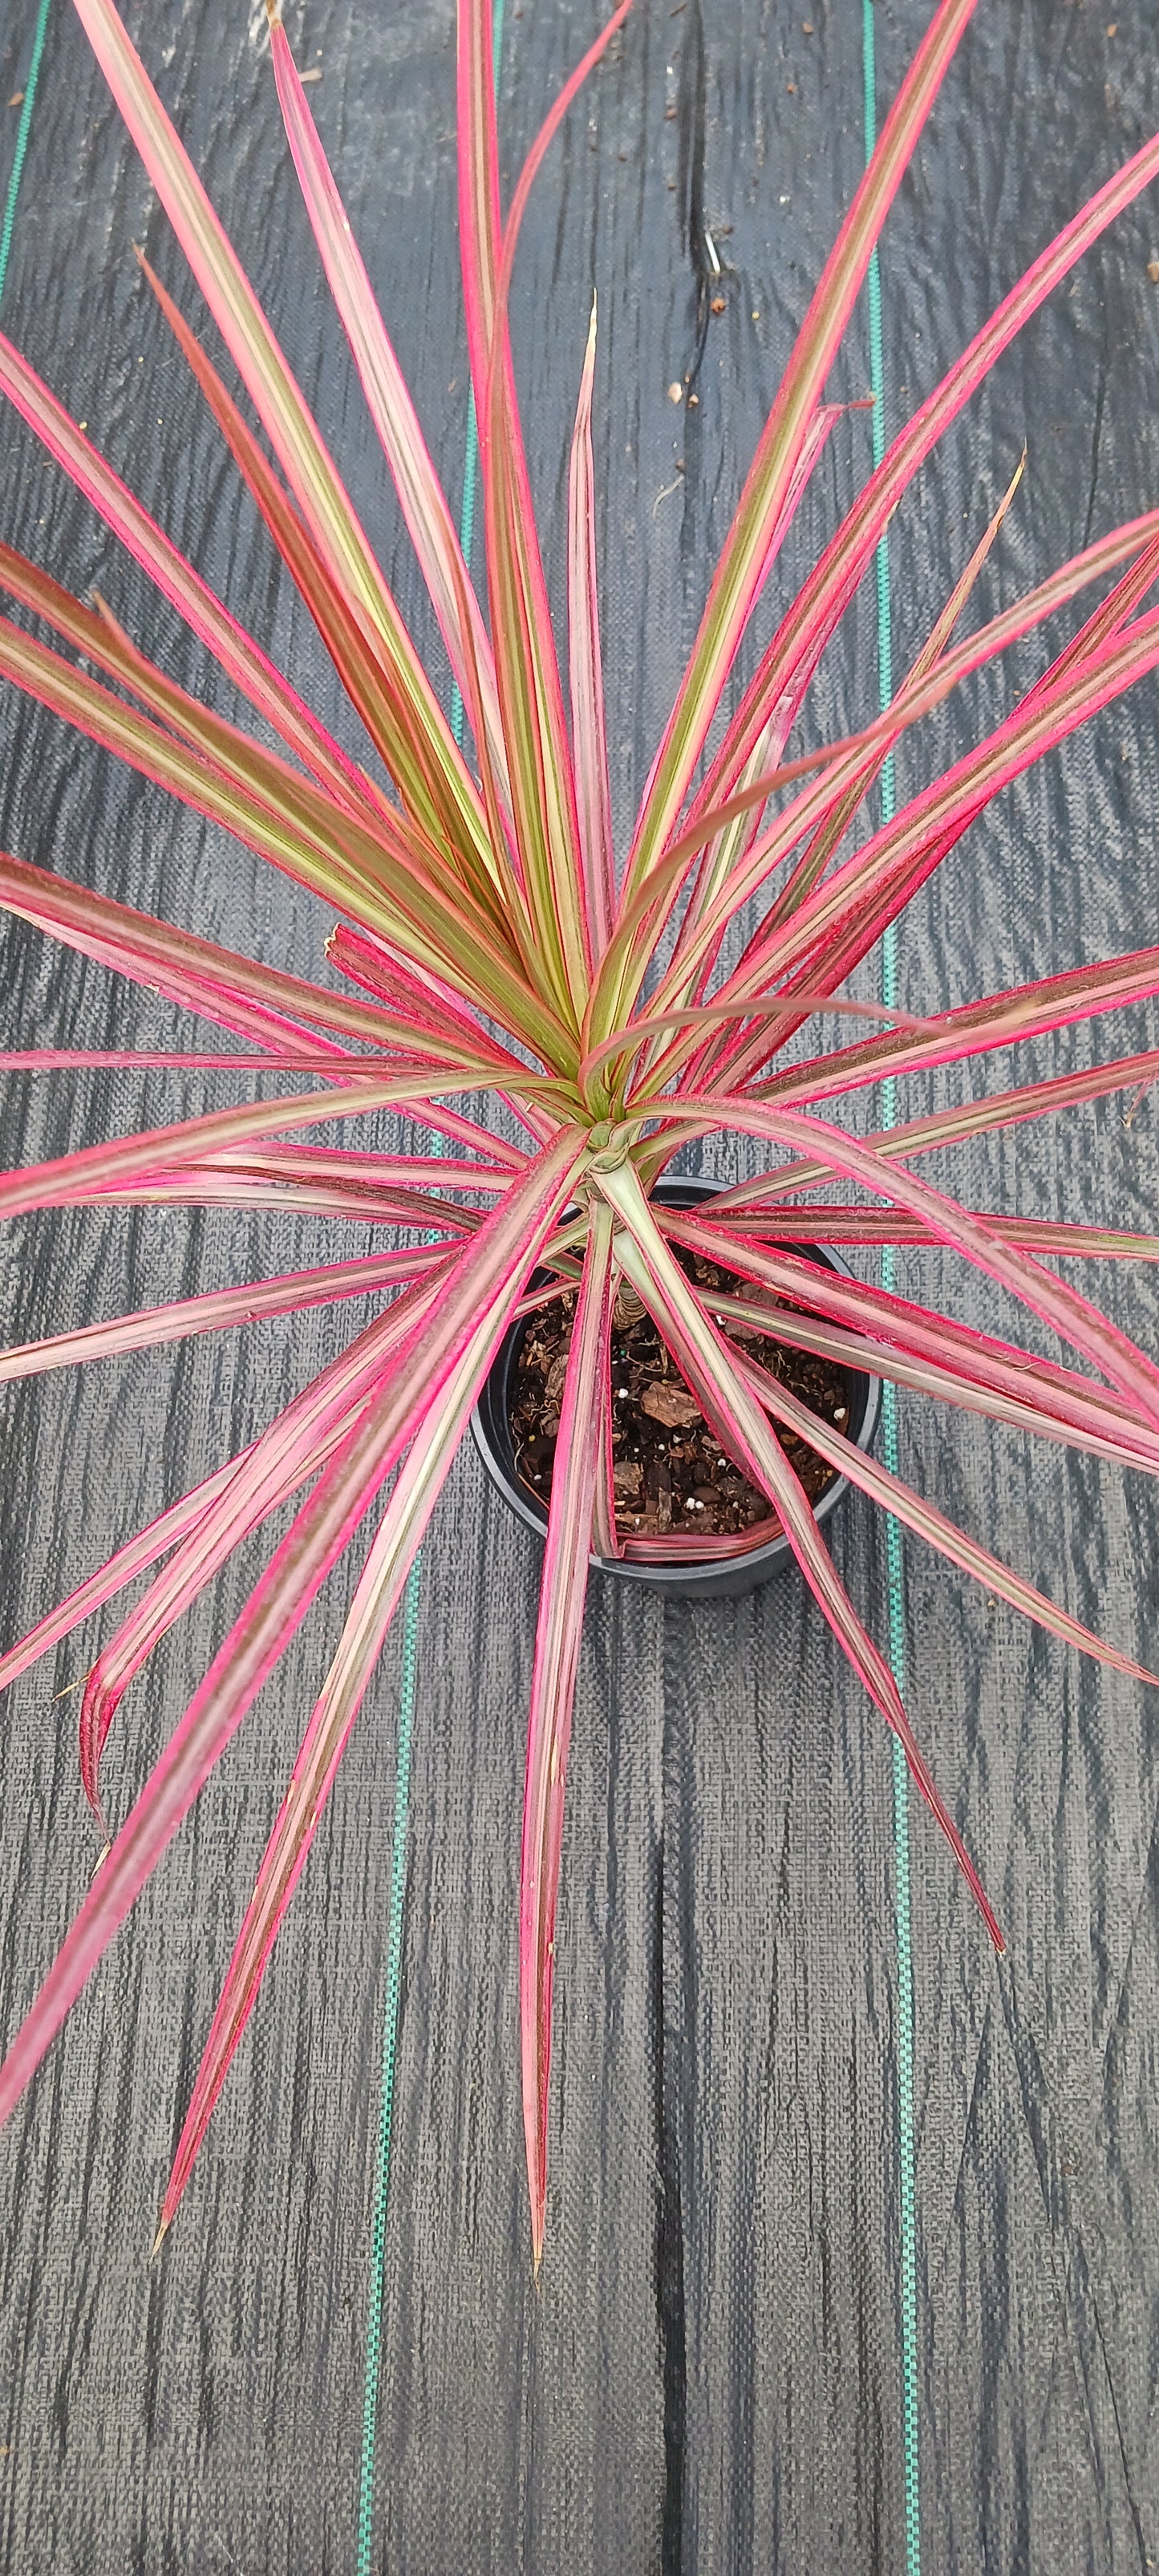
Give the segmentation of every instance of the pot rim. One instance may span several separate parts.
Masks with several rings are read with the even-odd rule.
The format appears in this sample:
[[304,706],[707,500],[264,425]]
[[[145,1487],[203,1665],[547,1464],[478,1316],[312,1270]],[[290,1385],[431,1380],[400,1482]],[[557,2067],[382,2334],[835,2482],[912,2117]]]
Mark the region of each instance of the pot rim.
[[[670,1596],[701,1598],[746,1593],[796,1561],[789,1540],[783,1531],[759,1546],[722,1557],[688,1560],[635,1561],[605,1558],[593,1550],[589,1562],[593,1571]],[[528,1318],[517,1318],[505,1334],[471,1418],[471,1432],[485,1469],[517,1518],[541,1543],[546,1538],[547,1512],[524,1487],[501,1453],[500,1443],[507,1432],[506,1398],[507,1382],[518,1339],[525,1332]],[[667,1205],[693,1205],[716,1196],[730,1184],[696,1176],[658,1180],[653,1195]],[[882,1379],[852,1369],[847,1374],[865,1389],[864,1411],[855,1436],[856,1445],[866,1451],[871,1447],[879,1419]],[[850,1478],[839,1472],[814,1508],[818,1525],[826,1522],[850,1488]],[[822,1266],[852,1278],[850,1267],[832,1247],[804,1244],[789,1247]]]

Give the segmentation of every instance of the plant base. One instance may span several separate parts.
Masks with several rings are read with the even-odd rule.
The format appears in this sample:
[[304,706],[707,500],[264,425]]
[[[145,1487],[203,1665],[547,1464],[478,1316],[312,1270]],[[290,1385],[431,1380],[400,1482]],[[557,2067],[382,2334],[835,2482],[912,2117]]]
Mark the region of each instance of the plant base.
[[[695,1599],[742,1596],[795,1563],[789,1540],[780,1530],[730,1554],[693,1559],[686,1554],[615,1559],[592,1555],[594,1570],[672,1597]],[[546,1533],[547,1509],[519,1474],[510,1426],[519,1351],[534,1319],[525,1317],[512,1326],[500,1348],[471,1422],[475,1441],[491,1479],[523,1525],[542,1541]],[[853,1371],[842,1371],[848,1415],[848,1434],[863,1450],[871,1447],[880,1410],[881,1380]],[[654,1195],[659,1203],[689,1209],[718,1194],[719,1185],[708,1180],[660,1181]],[[848,1479],[836,1476],[813,1506],[819,1523],[828,1519],[848,1489]],[[800,1257],[848,1276],[847,1265],[831,1250],[805,1245],[792,1247]],[[546,1274],[536,1273],[534,1285],[542,1284]]]

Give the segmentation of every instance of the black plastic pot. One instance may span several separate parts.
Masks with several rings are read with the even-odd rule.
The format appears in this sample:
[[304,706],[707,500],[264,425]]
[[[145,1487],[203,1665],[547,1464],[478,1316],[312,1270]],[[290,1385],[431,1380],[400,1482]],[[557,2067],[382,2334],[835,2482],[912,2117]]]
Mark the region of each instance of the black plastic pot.
[[[781,1534],[737,1556],[699,1562],[651,1562],[607,1559],[593,1554],[592,1567],[621,1581],[679,1598],[741,1597],[795,1562],[789,1540]],[[529,1317],[512,1326],[499,1349],[470,1426],[487,1471],[518,1519],[542,1542],[546,1531],[547,1511],[517,1476],[509,1423],[509,1389]],[[881,1380],[851,1370],[843,1371],[847,1392],[849,1434],[863,1451],[871,1448],[880,1411]],[[659,1203],[688,1209],[719,1194],[720,1184],[700,1179],[660,1180],[654,1194]],[[784,1247],[821,1266],[850,1277],[848,1267],[833,1251],[812,1245]],[[817,1522],[827,1521],[848,1490],[848,1478],[839,1475],[816,1504]],[[535,1273],[532,1285],[543,1285],[547,1273]]]

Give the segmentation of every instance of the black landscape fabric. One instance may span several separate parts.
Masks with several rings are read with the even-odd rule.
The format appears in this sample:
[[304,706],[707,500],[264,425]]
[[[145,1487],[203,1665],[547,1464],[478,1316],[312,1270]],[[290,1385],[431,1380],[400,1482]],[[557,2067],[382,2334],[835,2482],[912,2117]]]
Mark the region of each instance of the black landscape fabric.
[[[237,1923],[349,1591],[337,1578],[258,1703],[1,2140],[0,2561],[20,2576],[868,2576],[905,2567],[892,1778],[889,1742],[797,1580],[695,1609],[600,1583],[592,1589],[573,1738],[558,1943],[547,2256],[533,2285],[523,2169],[515,1986],[519,1816],[538,1560],[466,1447],[433,1527],[423,1569],[373,2520],[359,2557],[358,2512],[401,1643],[392,1637],[171,2239],[148,2264],[159,2197]],[[906,1549],[908,1693],[914,1720],[1009,1936],[1001,1967],[925,1811],[912,1810],[920,2468],[925,2576],[1134,2576],[1159,2561],[1159,2148],[1157,2132],[1159,1697],[1080,1662],[914,1543]],[[601,314],[596,429],[614,795],[622,843],[779,370],[863,161],[861,0],[640,0],[543,171],[519,254],[514,335],[536,485],[558,592],[567,445],[593,281]],[[3,326],[198,565],[329,719],[339,693],[132,260],[140,240],[196,323],[199,304],[66,0],[54,0],[2,311]],[[886,230],[882,251],[887,427],[928,390],[1033,254],[1159,121],[1158,2],[982,0]],[[1151,192],[1060,289],[920,476],[891,534],[895,666],[909,663],[1028,443],[1027,472],[979,592],[986,614],[1159,493],[1159,195]],[[279,1322],[4,1391],[2,1643],[8,1642],[132,1531],[244,1441],[362,1319],[360,1309]],[[1010,792],[964,839],[901,930],[899,1000],[920,1011],[1156,939],[1156,683],[1148,682]],[[457,506],[467,429],[454,170],[454,33],[451,0],[291,2],[289,36],[436,458]],[[393,585],[446,678],[308,234],[276,108],[260,5],[132,8],[129,22],[334,446]],[[318,975],[329,916],[242,851],[7,692],[0,839],[8,850],[282,965]],[[901,1472],[1088,1623],[1154,1664],[1159,1500],[1149,1483],[903,1399]],[[8,1342],[330,1255],[321,1222],[96,1209],[11,1224],[0,1244],[0,1334]],[[96,1622],[11,1690],[0,1730],[4,2024],[15,2030],[98,1858],[76,1768],[74,1684],[96,1652]],[[937,1172],[980,1205],[1154,1227],[1159,1102],[1113,1099],[945,1156]],[[83,596],[96,584],[140,642],[189,685],[215,689],[193,644],[11,417],[4,418],[3,535]],[[188,1045],[193,1024],[11,921],[3,928],[3,1045]],[[232,1079],[90,1075],[7,1082],[2,1140],[8,1165],[243,1095]],[[120,1820],[256,1570],[248,1555],[137,1682],[109,1740],[108,1799]],[[505,180],[601,15],[590,0],[508,6],[501,82]],[[1019,648],[901,750],[902,795],[996,720],[1068,628]],[[870,467],[870,415],[841,421],[800,513],[759,636]],[[876,712],[876,621],[870,582],[813,692],[812,739]],[[837,1563],[878,1636],[887,1632],[885,1535],[856,1497],[831,1528]],[[996,1330],[1026,1325],[950,1257],[906,1253],[899,1283]],[[3,17],[0,182],[6,185],[33,36],[32,0]],[[880,0],[875,24],[883,104],[928,20],[927,0]],[[1156,1341],[1152,1271],[1081,1277],[1146,1348]],[[1040,1043],[1041,1072],[1145,1043],[1143,1014]],[[863,302],[830,385],[851,402],[870,384]],[[906,1092],[907,1111],[972,1093],[969,1066]],[[706,228],[720,257],[723,313],[708,311]]]

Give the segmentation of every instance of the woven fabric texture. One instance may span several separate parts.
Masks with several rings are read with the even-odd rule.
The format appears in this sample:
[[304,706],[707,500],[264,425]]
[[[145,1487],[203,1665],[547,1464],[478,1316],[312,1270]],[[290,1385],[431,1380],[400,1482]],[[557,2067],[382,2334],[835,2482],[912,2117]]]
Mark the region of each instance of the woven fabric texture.
[[[371,2565],[406,2576],[890,2576],[904,2563],[890,1745],[796,1581],[694,1610],[599,1584],[591,1597],[573,1739],[558,1946],[547,2257],[533,2286],[524,2193],[516,1998],[518,1821],[538,1563],[465,1448],[424,1550]],[[238,1919],[349,1592],[345,1573],[329,1585],[0,2141],[0,2562],[20,2576],[344,2576],[355,2563],[401,1645],[388,1647],[183,2208],[158,2263],[147,2260],[169,2158]],[[906,1547],[911,1711],[1008,1931],[1001,1969],[924,1813],[912,1817],[921,2524],[930,2576],[1134,2576],[1159,2559],[1159,2189],[1155,2041],[1159,1980],[1159,1699],[1072,1658],[916,1545]],[[622,833],[641,787],[780,365],[862,163],[861,10],[810,0],[640,1],[540,178],[516,275],[515,346],[551,566],[561,563],[567,442],[593,279],[601,298],[597,445],[614,797]],[[197,322],[194,294],[66,1],[54,0],[5,288],[2,324],[192,557],[328,717],[338,692],[137,274],[139,240]],[[1158,0],[1109,25],[1090,0],[982,0],[881,247],[885,381],[895,426],[1065,217],[1159,121]],[[891,534],[895,669],[905,670],[1029,440],[1028,472],[980,587],[981,614],[1159,495],[1159,202],[1142,200],[1055,297],[921,475]],[[0,1612],[5,1644],[134,1528],[242,1443],[364,1317],[351,1307],[3,1391]],[[897,998],[919,1010],[1155,939],[1156,688],[1148,683],[975,825],[901,931]],[[324,137],[449,493],[462,488],[467,371],[458,295],[451,0],[293,2],[286,19]],[[301,375],[404,607],[446,676],[297,200],[265,53],[264,10],[130,11],[133,31]],[[256,861],[7,695],[0,843],[277,963],[319,973],[328,917]],[[1138,1480],[903,1402],[901,1472],[1128,1652],[1159,1659],[1159,1496]],[[97,1211],[14,1223],[0,1238],[0,1331],[7,1342],[326,1255],[321,1223]],[[76,1768],[74,1684],[96,1651],[95,1625],[10,1692],[0,1733],[0,1933],[6,2030],[26,2010],[98,1856]],[[976,1203],[1151,1229],[1159,1179],[1159,1107],[1108,1101],[938,1162]],[[93,587],[182,680],[214,690],[195,649],[16,424],[6,420],[3,535],[83,594]],[[1,930],[4,1044],[183,1044],[190,1024],[10,922]],[[2,1106],[6,1165],[239,1094],[234,1081],[160,1075],[10,1080]],[[253,1575],[251,1555],[174,1635],[127,1699],[108,1747],[108,1800],[120,1818]],[[507,185],[550,96],[599,23],[590,0],[515,1],[506,18],[501,100]],[[1048,658],[1039,640],[943,709],[898,758],[899,797],[991,723]],[[869,582],[817,683],[811,724],[841,733],[877,706],[876,602]],[[784,577],[803,572],[870,466],[869,416],[848,413],[793,528]],[[853,1597],[886,1636],[885,1533],[851,1499],[832,1534]],[[902,1254],[897,1281],[1007,1333],[1013,1312],[946,1257]],[[925,0],[878,0],[879,101],[888,98],[929,15]],[[1155,1344],[1153,1273],[1082,1279],[1149,1348]],[[1040,1046],[1041,1069],[1145,1042],[1128,1016]],[[698,359],[709,230],[725,273],[688,408],[667,397]],[[32,6],[6,13],[1,90],[20,88],[36,25]],[[859,312],[833,377],[839,399],[868,390],[868,316]],[[970,1093],[969,1068],[908,1089],[905,1112]]]

